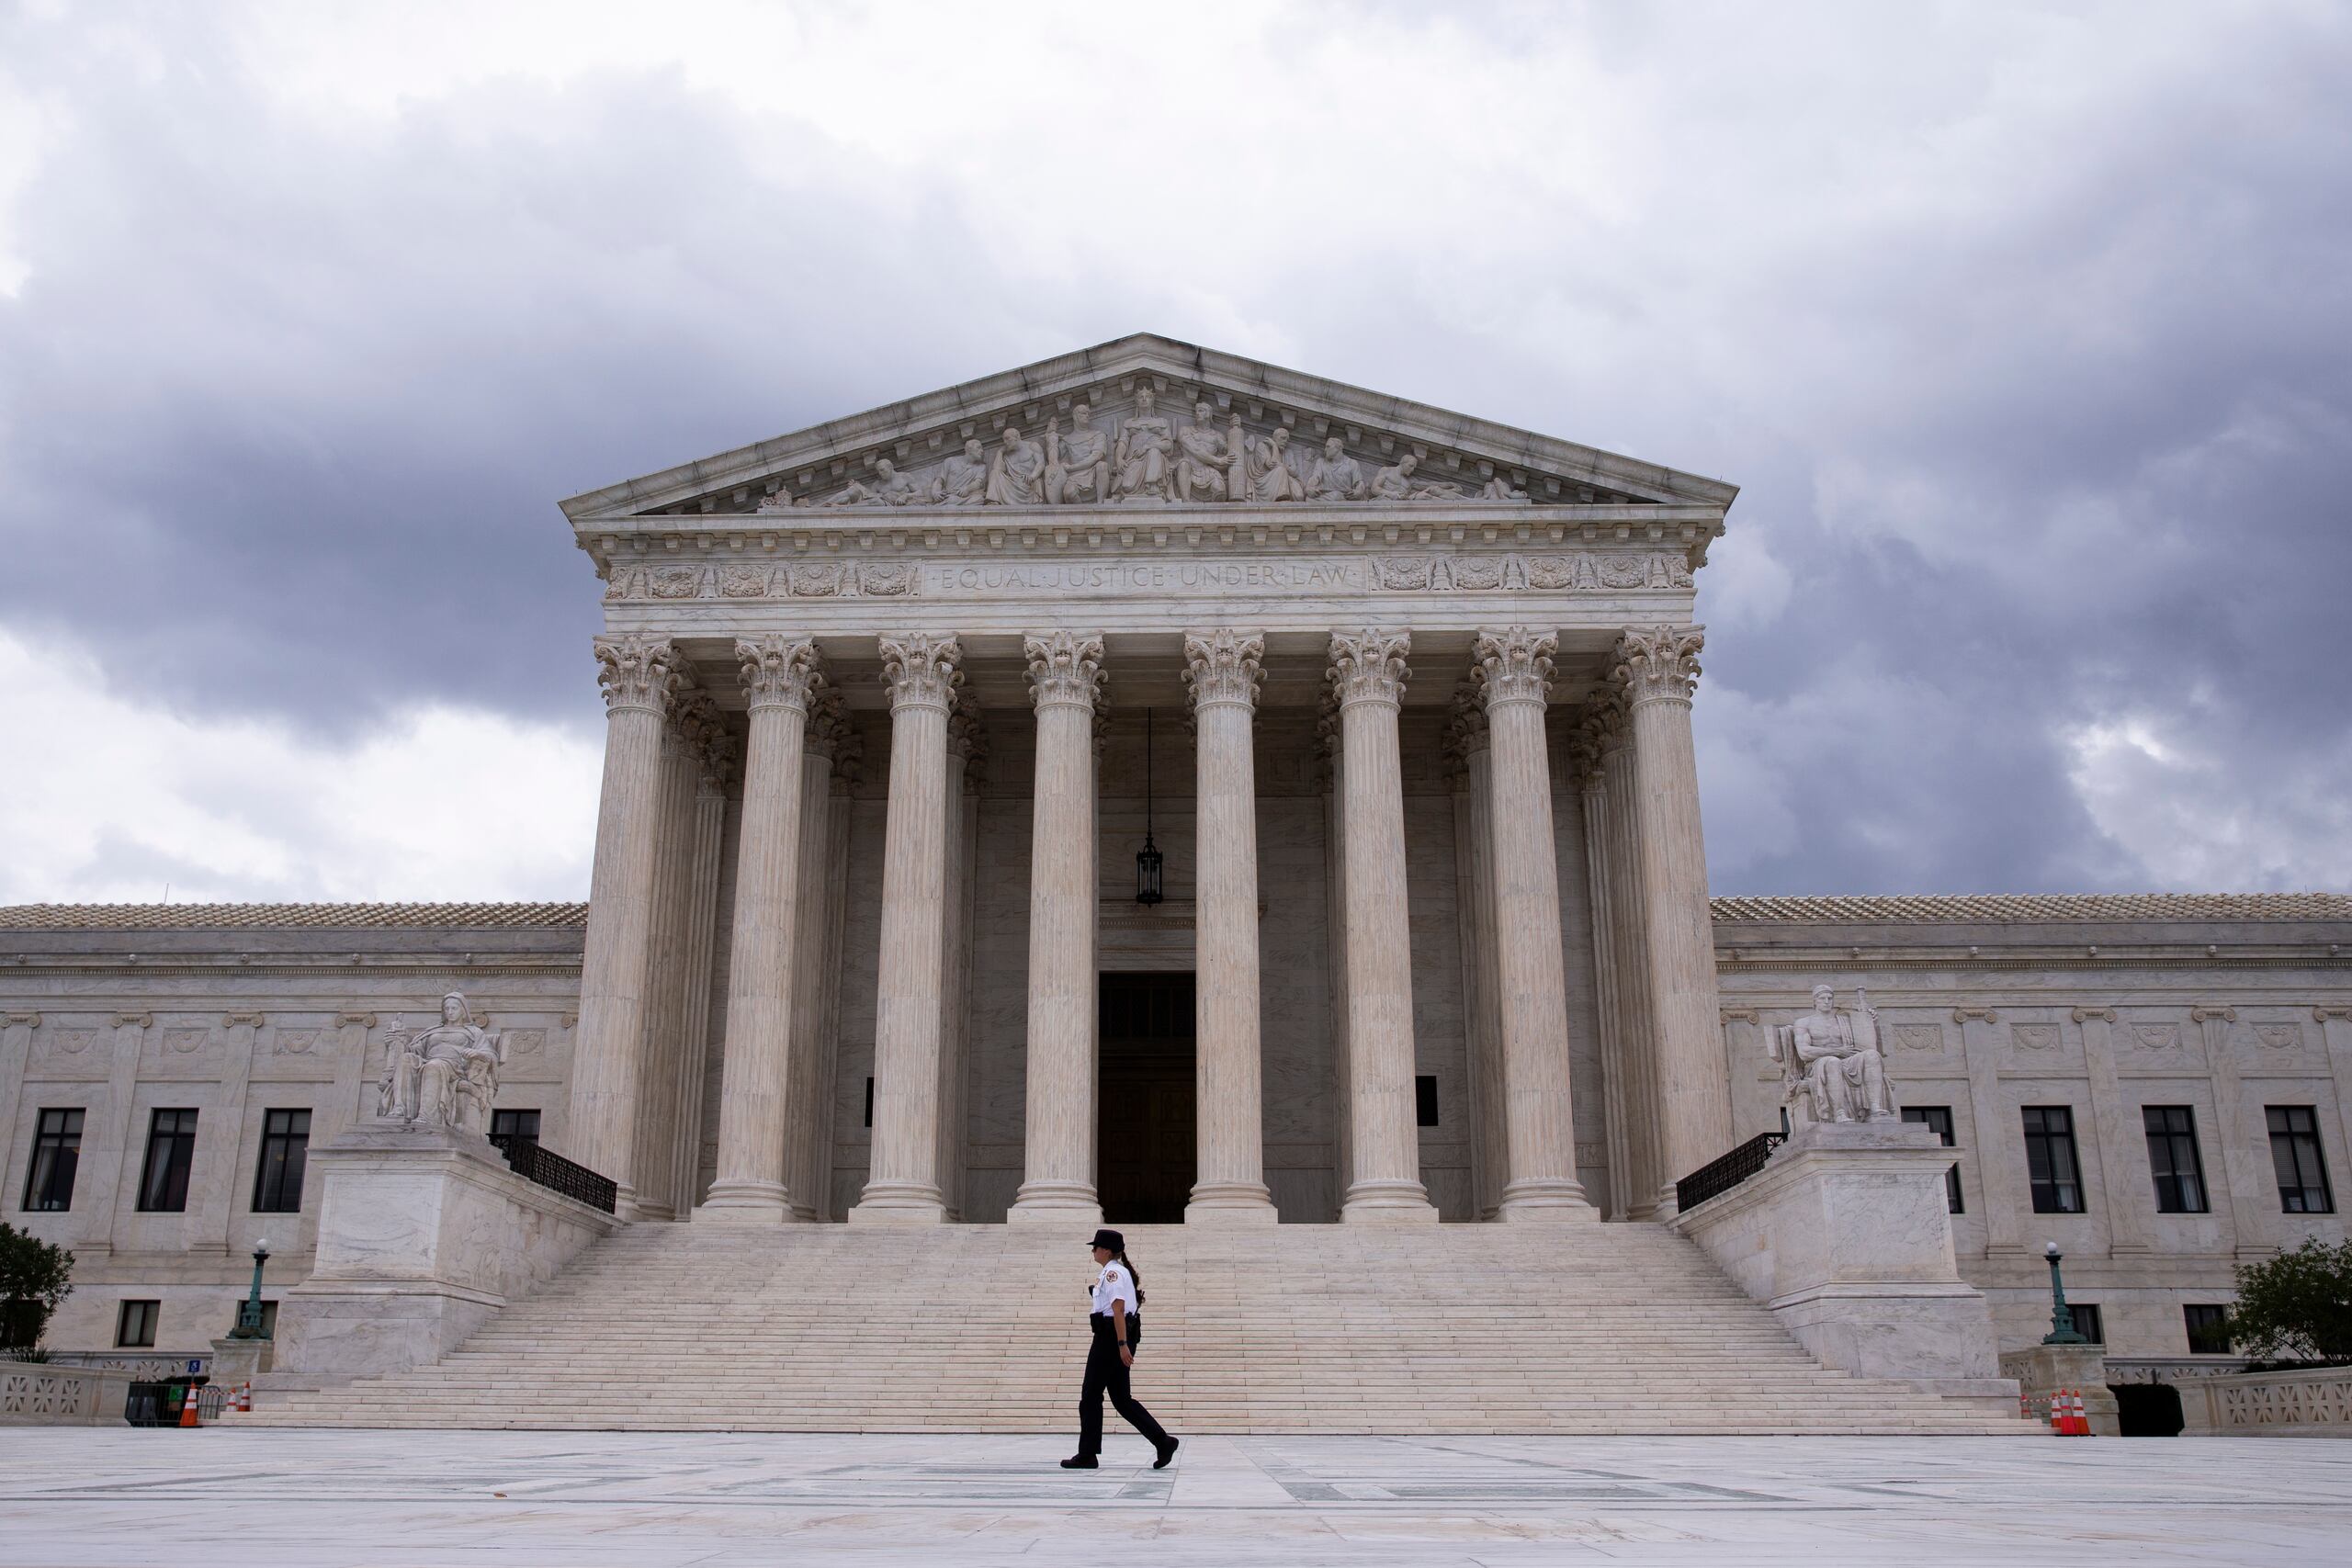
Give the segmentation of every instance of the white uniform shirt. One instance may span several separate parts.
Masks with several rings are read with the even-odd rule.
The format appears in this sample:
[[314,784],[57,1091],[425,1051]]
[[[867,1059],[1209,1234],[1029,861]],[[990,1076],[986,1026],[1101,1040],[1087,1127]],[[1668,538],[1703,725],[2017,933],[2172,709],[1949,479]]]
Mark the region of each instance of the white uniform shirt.
[[1126,1312],[1132,1316],[1138,1311],[1138,1304],[1135,1287],[1128,1270],[1114,1259],[1102,1267],[1091,1293],[1091,1312],[1107,1315],[1111,1314],[1113,1301],[1125,1301]]

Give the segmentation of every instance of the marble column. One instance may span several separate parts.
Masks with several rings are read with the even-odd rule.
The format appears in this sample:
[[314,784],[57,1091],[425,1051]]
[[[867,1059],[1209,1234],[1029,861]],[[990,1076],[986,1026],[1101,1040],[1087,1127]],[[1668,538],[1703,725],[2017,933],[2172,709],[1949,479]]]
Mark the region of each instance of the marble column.
[[0,1012],[0,1129],[7,1129],[7,1134],[13,1137],[19,1099],[31,1055],[31,1038],[43,1021],[41,1013],[30,1010]]
[[1601,723],[1589,712],[1577,723],[1569,741],[1569,756],[1577,788],[1588,874],[1588,897],[1590,908],[1606,1143],[1611,1174],[1604,1218],[1620,1222],[1629,1217],[1629,1194],[1635,1185],[1629,1121],[1632,1111],[1624,1048],[1624,1022],[1617,978],[1606,778],[1601,755]]
[[803,806],[803,741],[809,704],[822,683],[814,643],[805,638],[772,637],[737,642],[750,717],[734,901],[717,1168],[711,1190],[695,1212],[697,1219],[768,1224],[795,1218],[785,1178],[786,1101]]
[[2320,1027],[2330,1072],[2339,1088],[2336,1099],[2342,1148],[2352,1151],[2352,1095],[2346,1094],[2340,1086],[2352,1085],[2352,1006],[2320,1005],[2313,1008],[2313,1020]]
[[1187,635],[1184,654],[1196,736],[1196,1177],[1185,1212],[1186,1224],[1273,1224],[1278,1216],[1264,1179],[1254,718],[1263,651],[1262,637],[1220,629]]
[[1628,1167],[1625,1200],[1626,1218],[1644,1221],[1657,1216],[1660,1186],[1669,1179],[1663,1172],[1657,1039],[1648,955],[1647,907],[1637,835],[1638,764],[1622,690],[1612,686],[1598,691],[1588,705],[1600,749],[1607,840],[1608,900],[1611,911],[1611,953],[1622,1026],[1619,1055],[1623,1069]]
[[1317,733],[1327,774],[1325,781],[1326,926],[1333,1088],[1333,1166],[1336,1191],[1343,1196],[1351,1181],[1353,1170],[1351,1091],[1348,1057],[1350,1022],[1346,928],[1346,890],[1344,750],[1336,693],[1327,691],[1324,709],[1318,717]]
[[716,957],[718,899],[728,792],[740,769],[741,749],[732,735],[715,720],[696,736],[700,745],[691,813],[683,991],[679,1019],[680,1047],[675,1059],[677,1121],[669,1152],[680,1214],[688,1216],[700,1200],[699,1187],[709,1086],[711,998]]
[[2019,1111],[2007,1103],[2000,1085],[2000,1050],[1997,1011],[1988,1008],[1958,1007],[1951,1015],[1962,1030],[1963,1060],[1969,1081],[1982,1209],[1985,1220],[1987,1257],[2021,1255],[2026,1252],[2025,1218],[2032,1210]]
[[941,1042],[938,1096],[938,1171],[943,1201],[951,1220],[962,1216],[966,1156],[966,1067],[970,1032],[969,987],[978,779],[987,751],[979,707],[966,691],[950,718],[946,763],[944,930],[941,997]]
[[1075,1227],[1099,1223],[1101,1211],[1094,1179],[1097,1003],[1096,955],[1097,805],[1094,718],[1103,676],[1101,636],[1057,631],[1024,639],[1036,728],[1030,903],[1024,1178],[1007,1218],[1014,1224],[1056,1223]]
[[839,889],[829,875],[833,814],[847,803],[831,798],[836,756],[845,729],[839,693],[828,690],[818,698],[804,728],[790,1030],[786,1101],[785,1178],[797,1220],[814,1223],[830,1217],[830,1176],[820,1143],[823,1099],[830,1095],[821,1058],[834,1047],[823,1031],[826,956],[832,941],[832,910],[840,904]]
[[826,885],[830,891],[820,970],[822,989],[816,1058],[817,1087],[811,1104],[813,1132],[808,1157],[811,1164],[807,1190],[819,1219],[829,1219],[832,1212],[834,1133],[840,1038],[842,958],[846,931],[848,868],[853,807],[852,785],[859,772],[861,743],[855,732],[844,725],[837,743],[828,818]]
[[1505,1090],[1509,1179],[1499,1209],[1504,1221],[1598,1220],[1577,1174],[1556,840],[1545,721],[1555,634],[1516,626],[1478,635],[1473,647],[1490,735],[1492,866],[1498,1025]]
[[697,736],[715,721],[715,706],[707,692],[689,690],[676,694],[662,739],[656,814],[655,887],[649,937],[650,956],[642,1050],[645,1064],[637,1110],[633,1159],[639,1218],[674,1220],[688,1213],[692,1198],[677,1185],[676,1141],[683,1099],[677,1063],[682,1047],[680,1023],[686,998],[684,950],[690,914],[695,786],[699,770]]
[[243,1156],[243,1137],[259,1032],[266,1021],[261,1012],[236,1012],[224,1015],[221,1021],[226,1038],[222,1077],[216,1098],[217,1116],[200,1141],[190,1184],[190,1197],[197,1213],[188,1228],[188,1253],[226,1256],[239,1211],[250,1212],[251,1189],[238,1180],[239,1172],[251,1168]]
[[[2274,1217],[2281,1213],[2259,1092],[2249,1097],[2231,1040],[2231,1027],[2238,1021],[2235,1009],[2228,1006],[2192,1005],[2189,1017],[2200,1032],[2205,1064],[2210,1075],[2221,1142],[2220,1158],[2206,1169],[2211,1210],[2230,1215],[2235,1256],[2242,1259],[2257,1258],[2278,1252],[2284,1224]],[[2107,1175],[2110,1206],[2116,1201],[2115,1176]],[[2216,1165],[2222,1179],[2214,1181]]]
[[616,1182],[619,1214],[634,1213],[633,1133],[641,1071],[655,876],[655,836],[662,727],[677,681],[677,655],[666,639],[628,635],[596,637],[594,649],[608,719],[587,926],[583,941],[579,1022],[571,1064],[567,1156]]
[[940,1000],[944,975],[948,723],[961,680],[961,647],[955,636],[911,632],[879,638],[883,681],[892,705],[892,732],[876,1007],[874,1113],[869,1177],[850,1223],[940,1224],[947,1216],[938,1172]]
[[1458,923],[1462,934],[1465,1043],[1472,1110],[1471,1134],[1476,1213],[1482,1221],[1497,1218],[1508,1176],[1508,1132],[1497,1025],[1498,965],[1496,961],[1491,811],[1492,770],[1487,717],[1472,682],[1458,690],[1449,728],[1449,748],[1454,766]]
[[1359,633],[1335,633],[1330,643],[1331,678],[1339,698],[1342,733],[1346,876],[1346,930],[1353,1169],[1342,1206],[1343,1221],[1435,1221],[1438,1217],[1419,1175],[1408,908],[1398,724],[1411,640],[1403,631],[1368,628]]
[[2089,1081],[2090,1123],[2106,1187],[2109,1256],[2143,1254],[2152,1251],[2151,1211],[2132,1199],[2143,1173],[2147,1172],[2145,1126],[2135,1097],[2124,1089],[2117,1070],[2112,1032],[2118,1016],[2114,1009],[2075,1007],[2070,1015],[2081,1032],[2084,1059]]
[[1713,934],[1690,709],[1704,637],[1695,626],[1627,629],[1618,649],[1638,763],[1634,812],[1644,888],[1661,1118],[1660,1207],[1672,1213],[1674,1182],[1731,1149],[1730,1089],[1721,1043]]
[[124,1208],[122,1188],[129,1183],[134,1205],[141,1145],[134,1145],[132,1123],[140,1069],[155,1018],[152,1012],[118,1012],[112,1015],[113,1038],[107,1089],[101,1107],[86,1117],[73,1207],[87,1213],[71,1249],[80,1262],[111,1256],[117,1213]]

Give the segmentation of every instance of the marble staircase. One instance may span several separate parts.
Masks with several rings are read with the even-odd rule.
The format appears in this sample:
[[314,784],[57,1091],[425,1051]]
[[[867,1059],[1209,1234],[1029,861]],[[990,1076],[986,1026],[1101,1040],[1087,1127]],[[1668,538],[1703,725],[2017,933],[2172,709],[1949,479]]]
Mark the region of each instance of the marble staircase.
[[[1690,1243],[1658,1225],[1286,1226],[1248,1230],[1128,1226],[1129,1249],[1148,1293],[1136,1391],[1170,1429],[1181,1433],[2025,1434],[2040,1431],[1995,1402],[1951,1400],[1826,1370]],[[1084,1349],[1089,1228],[783,1226],[752,1230],[662,1223],[638,1224],[595,1246],[541,1293],[510,1307],[436,1365],[322,1391],[274,1393],[239,1425],[567,1429],[1044,1432],[1069,1428]]]

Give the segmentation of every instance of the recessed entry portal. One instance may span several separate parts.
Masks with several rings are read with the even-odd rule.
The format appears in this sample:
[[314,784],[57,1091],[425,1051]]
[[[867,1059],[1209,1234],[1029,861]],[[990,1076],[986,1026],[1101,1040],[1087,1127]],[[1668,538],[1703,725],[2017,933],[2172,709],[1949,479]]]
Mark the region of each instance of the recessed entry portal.
[[1102,973],[1099,980],[1100,1107],[1098,1155],[1099,1195],[1108,1224],[1180,1224],[1196,1175],[1194,975],[1188,973]]

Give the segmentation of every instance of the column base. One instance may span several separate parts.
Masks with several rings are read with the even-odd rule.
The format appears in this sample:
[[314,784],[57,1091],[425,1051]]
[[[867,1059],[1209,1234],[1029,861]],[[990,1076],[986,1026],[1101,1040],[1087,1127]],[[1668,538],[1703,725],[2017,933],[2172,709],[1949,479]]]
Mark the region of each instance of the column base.
[[1183,1220],[1188,1224],[1250,1226],[1278,1224],[1279,1215],[1267,1187],[1259,1182],[1222,1182],[1196,1184],[1191,1191]]
[[1418,1181],[1388,1180],[1361,1180],[1351,1184],[1341,1209],[1342,1223],[1402,1224],[1438,1223],[1438,1209],[1429,1201],[1425,1188]]
[[854,1225],[943,1224],[948,1218],[942,1195],[935,1186],[910,1183],[868,1184],[859,1202],[848,1211],[848,1223]]
[[1601,1216],[1587,1198],[1579,1183],[1572,1179],[1544,1179],[1514,1181],[1506,1188],[1497,1218],[1505,1223],[1597,1223]]
[[705,1201],[693,1211],[692,1223],[746,1226],[790,1223],[795,1219],[786,1190],[781,1183],[760,1181],[715,1182]]
[[1102,1221],[1098,1194],[1090,1183],[1063,1180],[1025,1181],[1017,1191],[1014,1201],[1007,1213],[1007,1224],[1016,1225],[1101,1226]]

